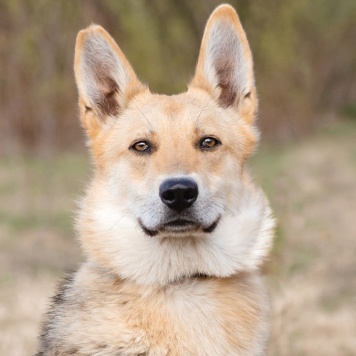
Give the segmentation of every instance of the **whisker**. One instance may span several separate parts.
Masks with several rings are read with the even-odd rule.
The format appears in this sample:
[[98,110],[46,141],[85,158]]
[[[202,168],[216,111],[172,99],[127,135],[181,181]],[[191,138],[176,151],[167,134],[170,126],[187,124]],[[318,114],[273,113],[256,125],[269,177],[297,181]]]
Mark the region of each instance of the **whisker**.
[[201,110],[198,115],[196,119],[196,128],[198,128],[199,130],[201,123],[200,125],[199,119],[203,111],[204,111],[208,104],[208,101]]
[[149,126],[151,131],[154,131],[152,124],[150,122],[147,117],[138,106],[139,105],[135,104],[136,109],[139,111],[146,121],[148,125]]

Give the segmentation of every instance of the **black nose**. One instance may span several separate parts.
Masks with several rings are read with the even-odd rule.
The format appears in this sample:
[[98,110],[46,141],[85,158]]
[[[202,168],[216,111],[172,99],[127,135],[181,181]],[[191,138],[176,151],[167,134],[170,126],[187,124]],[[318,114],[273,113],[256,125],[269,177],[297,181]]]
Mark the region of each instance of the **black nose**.
[[191,179],[179,178],[181,179],[168,179],[162,183],[159,189],[159,194],[161,199],[164,204],[170,208],[179,212],[191,206],[196,200],[198,196],[198,187],[195,181]]

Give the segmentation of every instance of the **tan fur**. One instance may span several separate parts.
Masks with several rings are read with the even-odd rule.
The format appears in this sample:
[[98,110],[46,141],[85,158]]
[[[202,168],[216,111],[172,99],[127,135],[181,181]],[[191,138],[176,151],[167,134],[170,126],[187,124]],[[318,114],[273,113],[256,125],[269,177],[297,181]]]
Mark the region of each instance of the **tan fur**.
[[[74,304],[67,304],[63,314],[55,322],[54,332],[59,340],[66,340],[66,345],[63,345],[63,356],[80,347],[80,355],[92,355],[100,350],[98,354],[109,355],[134,355],[144,353],[151,355],[243,355],[260,354],[261,350],[256,342],[256,334],[265,327],[260,319],[268,316],[265,304],[265,293],[260,281],[256,276],[244,273],[227,279],[203,278],[186,279],[174,284],[168,285],[163,288],[154,286],[143,287],[131,282],[120,280],[97,267],[87,264],[78,272],[71,288]],[[120,314],[120,321],[116,318]]]
[[[140,83],[126,58],[110,35],[99,26],[92,26],[78,34],[75,59],[75,71],[79,94],[80,113],[96,168],[92,182],[82,203],[77,224],[80,239],[87,261],[60,289],[44,326],[40,355],[260,355],[264,353],[268,332],[269,301],[258,271],[269,251],[274,223],[269,206],[262,192],[254,186],[244,168],[245,161],[252,154],[259,136],[254,124],[257,107],[251,51],[236,12],[229,5],[220,5],[211,16],[204,34],[195,76],[186,93],[170,96],[151,94],[147,87]],[[160,184],[170,177],[187,177],[197,182],[199,197],[189,210],[189,215],[198,224],[196,229],[177,233],[165,229],[165,220],[171,212],[162,203],[158,195]],[[208,152],[199,146],[203,137],[215,137],[222,143]],[[139,141],[149,142],[153,147],[149,154],[133,152],[132,145]],[[147,231],[153,231],[155,236],[148,236]]]

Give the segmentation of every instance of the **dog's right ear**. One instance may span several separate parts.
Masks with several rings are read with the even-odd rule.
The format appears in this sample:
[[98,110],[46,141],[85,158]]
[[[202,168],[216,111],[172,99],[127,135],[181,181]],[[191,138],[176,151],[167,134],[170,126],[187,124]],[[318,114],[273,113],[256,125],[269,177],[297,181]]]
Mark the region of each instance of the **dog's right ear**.
[[115,117],[125,108],[132,97],[145,89],[144,85],[139,81],[128,61],[114,40],[101,26],[96,25],[92,25],[86,29],[79,32],[76,41],[74,70],[80,98],[80,107],[82,122],[90,138],[94,138],[102,124],[109,117]]

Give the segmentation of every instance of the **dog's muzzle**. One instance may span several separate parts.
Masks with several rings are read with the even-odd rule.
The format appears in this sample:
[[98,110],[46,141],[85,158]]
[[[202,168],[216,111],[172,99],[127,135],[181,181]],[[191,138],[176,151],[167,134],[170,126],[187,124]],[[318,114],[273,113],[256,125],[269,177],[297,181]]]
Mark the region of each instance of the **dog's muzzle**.
[[194,208],[193,204],[197,201],[199,193],[198,185],[196,181],[189,177],[177,177],[167,179],[162,182],[159,188],[159,196],[162,203],[169,208],[166,212],[163,221],[153,228],[146,226],[142,220],[138,219],[139,225],[147,235],[152,236],[160,234],[164,235],[177,236],[181,235],[190,236],[197,234],[212,232],[216,227],[220,219],[219,215],[216,220],[207,224],[202,223],[201,219],[197,218],[194,212]]

